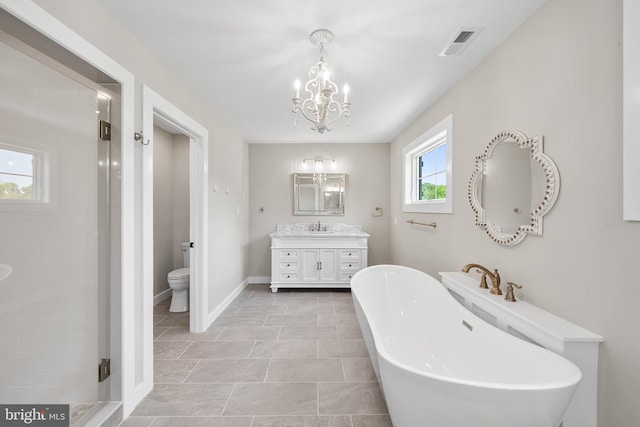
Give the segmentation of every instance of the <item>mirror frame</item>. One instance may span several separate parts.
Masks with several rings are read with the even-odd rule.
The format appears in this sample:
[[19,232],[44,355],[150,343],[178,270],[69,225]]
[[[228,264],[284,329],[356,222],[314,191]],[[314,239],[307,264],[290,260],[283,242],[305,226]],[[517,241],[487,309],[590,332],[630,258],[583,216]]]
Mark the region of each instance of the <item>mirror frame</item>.
[[341,179],[342,181],[341,186],[342,198],[342,208],[340,212],[337,212],[325,210],[302,210],[298,209],[299,191],[299,185],[297,181],[299,177],[312,177],[314,173],[292,173],[293,195],[293,216],[345,216],[345,210],[346,188],[347,174],[343,173],[328,173],[320,172],[325,175],[327,179]]
[[[519,131],[504,131],[497,134],[488,145],[483,153],[475,157],[475,169],[469,182],[468,191],[469,202],[475,214],[475,225],[483,227],[490,238],[500,245],[513,246],[519,243],[529,234],[542,235],[543,223],[543,218],[555,204],[559,193],[560,185],[560,176],[557,167],[551,158],[543,153],[543,136],[529,138]],[[521,149],[530,149],[530,158],[540,166],[546,178],[544,186],[545,190],[542,200],[535,206],[535,200],[531,205],[536,207],[530,212],[530,223],[519,226],[515,233],[510,234],[499,232],[497,228],[489,221],[481,200],[481,183],[487,160],[491,158],[497,146],[509,139],[514,140]]]

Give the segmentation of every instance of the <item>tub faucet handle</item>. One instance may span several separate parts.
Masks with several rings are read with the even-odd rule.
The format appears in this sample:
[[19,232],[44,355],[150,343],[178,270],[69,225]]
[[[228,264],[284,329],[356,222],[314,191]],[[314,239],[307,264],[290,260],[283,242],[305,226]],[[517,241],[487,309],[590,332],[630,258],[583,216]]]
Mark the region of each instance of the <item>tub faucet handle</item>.
[[515,297],[513,288],[516,287],[517,289],[521,289],[523,287],[520,285],[518,285],[512,282],[508,282],[507,285],[507,292],[505,298],[505,300],[511,302],[515,302],[517,301]]

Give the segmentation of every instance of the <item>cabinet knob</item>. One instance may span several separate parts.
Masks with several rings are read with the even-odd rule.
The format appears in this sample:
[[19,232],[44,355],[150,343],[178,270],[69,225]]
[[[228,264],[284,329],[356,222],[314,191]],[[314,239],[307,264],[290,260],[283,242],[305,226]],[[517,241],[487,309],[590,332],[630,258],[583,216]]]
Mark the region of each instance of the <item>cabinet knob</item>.
[[349,264],[349,267],[352,267],[352,264]]
[[287,267],[290,267],[290,264],[287,264]]

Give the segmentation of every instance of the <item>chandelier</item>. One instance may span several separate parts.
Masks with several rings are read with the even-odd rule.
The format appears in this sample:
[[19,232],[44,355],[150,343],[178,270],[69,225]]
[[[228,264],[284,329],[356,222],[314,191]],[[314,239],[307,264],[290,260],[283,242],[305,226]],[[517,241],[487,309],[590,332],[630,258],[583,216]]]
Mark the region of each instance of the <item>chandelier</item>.
[[342,103],[335,100],[333,95],[338,95],[339,91],[334,79],[334,72],[323,59],[324,46],[333,40],[333,33],[325,29],[319,29],[311,33],[310,41],[320,47],[320,59],[316,65],[311,67],[309,73],[309,78],[304,87],[305,92],[308,96],[303,102],[300,97],[301,82],[297,79],[294,84],[295,90],[295,96],[292,100],[293,104],[292,110],[294,113],[301,112],[303,116],[313,124],[311,129],[322,134],[326,131],[330,131],[328,125],[338,120],[341,116],[345,116],[347,128],[349,126],[350,108],[351,104],[348,100],[349,87],[345,84],[343,88],[344,99]]
[[313,176],[313,182],[318,188],[320,187],[326,182],[327,178],[327,174],[325,173],[314,173]]

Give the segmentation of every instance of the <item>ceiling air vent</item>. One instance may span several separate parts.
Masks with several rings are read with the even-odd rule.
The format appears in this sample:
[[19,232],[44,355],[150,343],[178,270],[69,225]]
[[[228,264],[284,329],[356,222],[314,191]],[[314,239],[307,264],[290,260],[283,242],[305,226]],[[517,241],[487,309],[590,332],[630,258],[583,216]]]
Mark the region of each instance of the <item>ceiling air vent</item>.
[[460,55],[465,48],[474,40],[482,29],[480,28],[460,28],[451,40],[445,47],[439,56],[451,56]]

